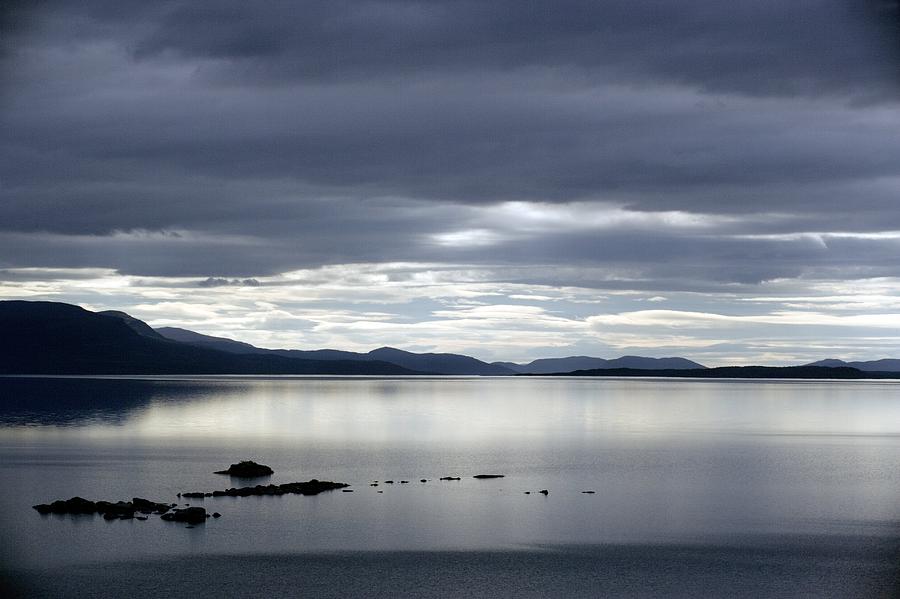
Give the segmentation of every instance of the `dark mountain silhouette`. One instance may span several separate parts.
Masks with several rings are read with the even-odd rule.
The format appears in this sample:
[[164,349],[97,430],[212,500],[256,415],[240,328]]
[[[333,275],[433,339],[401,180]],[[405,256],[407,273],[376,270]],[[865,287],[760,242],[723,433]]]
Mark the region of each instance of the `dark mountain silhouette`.
[[882,359],[870,361],[859,361],[847,362],[837,359],[826,359],[806,365],[810,366],[839,367],[851,367],[866,372],[900,372],[900,359]]
[[158,339],[164,339],[164,337],[154,329],[144,322],[122,311],[109,310],[96,313],[104,316],[108,316],[117,318],[121,320],[134,331],[143,336]]
[[154,330],[156,334],[164,338],[180,342],[225,352],[240,354],[256,354],[267,353],[269,350],[258,348],[250,344],[225,338],[205,335],[185,329],[173,327],[162,327]]
[[0,374],[390,374],[417,374],[400,366],[384,362],[305,360],[274,355],[240,355],[158,338],[144,328],[149,326],[126,315],[94,313],[73,305],[52,302],[0,301]]
[[705,366],[687,359],[678,357],[655,358],[636,356],[625,356],[614,359],[607,359],[585,356],[572,356],[561,358],[537,359],[527,364],[497,363],[517,372],[525,374],[545,374],[595,369],[616,369],[620,368],[650,370],[676,370],[705,369]]
[[352,352],[330,349],[307,350],[271,349],[259,348],[249,344],[224,338],[205,335],[184,329],[165,327],[157,329],[158,333],[170,339],[203,347],[239,354],[262,354],[277,355],[289,358],[324,360],[377,361],[392,363],[413,371],[449,375],[511,375],[515,372],[507,368],[486,363],[468,356],[448,353],[427,353],[419,354],[388,347],[384,347],[365,353]]
[[[566,373],[554,373],[558,375],[596,377],[662,377],[685,378],[761,378],[784,379],[856,379],[879,378],[900,378],[900,372],[864,372],[856,368],[815,366],[769,367],[761,366],[731,366],[701,369],[674,369],[652,370],[623,368],[582,370]],[[524,375],[528,376],[548,376],[546,375]]]
[[463,375],[467,374],[482,375],[510,375],[515,373],[507,368],[487,363],[468,356],[448,353],[427,353],[417,354],[389,347],[384,347],[371,351],[368,355],[376,359],[382,360],[397,364],[413,370],[432,372],[451,375]]
[[430,374],[466,375],[555,374],[574,376],[650,376],[691,378],[816,378],[831,379],[900,378],[900,360],[886,359],[863,362],[847,362],[831,359],[795,367],[767,367],[761,366],[709,368],[684,358],[652,358],[628,356],[610,360],[581,356],[536,360],[528,364],[505,362],[487,363],[468,356],[448,353],[416,353],[385,347],[364,353],[328,349],[314,350],[265,349],[234,340],[200,334],[189,330],[167,327],[155,330],[145,323],[121,311],[93,312],[65,303],[18,301],[0,301],[0,374],[373,374],[377,375]]

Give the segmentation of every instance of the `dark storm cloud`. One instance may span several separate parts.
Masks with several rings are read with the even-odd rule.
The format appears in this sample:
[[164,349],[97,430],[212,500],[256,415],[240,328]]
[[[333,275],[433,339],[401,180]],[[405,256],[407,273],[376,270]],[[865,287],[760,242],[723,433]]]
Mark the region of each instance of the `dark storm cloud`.
[[864,85],[867,93],[894,87],[896,74],[884,56],[893,50],[891,20],[896,18],[896,3],[823,0],[796,2],[768,0],[740,3],[711,1],[556,0],[551,2],[493,1],[391,1],[271,2],[261,11],[258,4],[235,0],[213,3],[168,3],[159,12],[159,20],[132,45],[136,58],[148,58],[171,52],[184,57],[224,59],[231,73],[248,77],[297,79],[316,78],[379,77],[436,70],[507,69],[529,66],[575,67],[589,72],[599,68],[623,79],[671,80],[713,90],[767,95],[828,91],[856,95]]
[[[421,260],[511,267],[524,264],[606,269],[639,286],[746,284],[826,272],[846,276],[897,274],[886,256],[895,249],[890,240],[830,240],[826,252],[817,241],[774,239],[776,233],[898,230],[897,192],[900,175],[900,122],[897,118],[896,3],[823,0],[804,2],[572,2],[136,2],[93,1],[36,3],[4,12],[0,174],[0,267],[109,267],[136,274],[209,277],[216,284],[324,264]],[[657,231],[626,225],[617,229],[511,228],[504,218],[471,212],[510,201],[617,205],[644,212],[665,211],[737,217],[700,232],[661,224]],[[486,246],[437,243],[441,235],[474,230],[497,236]]]

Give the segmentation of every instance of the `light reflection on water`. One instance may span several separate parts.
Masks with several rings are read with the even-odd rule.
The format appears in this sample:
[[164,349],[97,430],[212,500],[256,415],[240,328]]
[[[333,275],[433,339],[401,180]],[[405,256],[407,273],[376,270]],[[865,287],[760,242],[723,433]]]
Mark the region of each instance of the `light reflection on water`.
[[436,378],[383,379],[362,377],[178,378],[0,378],[0,435],[8,437],[27,433],[23,428],[39,428],[34,434],[43,436],[48,428],[71,429],[71,435],[199,438],[206,437],[394,441],[473,441],[487,437],[517,439],[535,437],[630,433],[663,434],[900,435],[900,382],[699,381],[614,379]]
[[[895,533],[900,493],[900,384],[889,382],[690,381],[617,379],[285,377],[113,378],[0,378],[0,535],[17,547],[13,559],[24,564],[112,559],[118,556],[250,552],[297,552],[317,550],[479,548],[575,543],[696,541],[746,534],[780,533],[878,535]],[[186,530],[152,521],[143,524],[38,516],[29,505],[72,495],[114,500],[140,496],[174,502],[177,491],[225,489],[232,482],[211,472],[248,457],[274,466],[273,483],[323,478],[352,483],[355,493],[300,497],[206,500],[225,516],[201,530]],[[436,478],[449,474],[467,476],[485,472],[503,472],[505,480],[440,483]],[[410,485],[368,487],[370,480],[414,480]],[[523,492],[550,488],[548,498]]]

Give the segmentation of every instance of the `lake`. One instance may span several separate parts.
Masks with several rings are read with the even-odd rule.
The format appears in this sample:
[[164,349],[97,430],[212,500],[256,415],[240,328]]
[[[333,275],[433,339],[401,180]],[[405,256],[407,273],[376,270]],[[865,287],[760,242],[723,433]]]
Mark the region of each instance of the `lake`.
[[[99,597],[156,597],[194,594],[232,596],[544,597],[549,596],[891,597],[900,592],[900,383],[889,381],[778,381],[573,378],[177,377],[36,378],[0,376],[0,581],[6,596]],[[40,515],[30,506],[76,495],[95,500],[147,499],[201,505],[223,516],[192,528],[158,519],[105,522],[100,516]],[[353,493],[178,499],[177,493],[255,484],[212,473],[244,458],[267,464],[276,470],[265,484],[321,479],[349,483]],[[478,481],[473,475],[498,473],[505,478]]]

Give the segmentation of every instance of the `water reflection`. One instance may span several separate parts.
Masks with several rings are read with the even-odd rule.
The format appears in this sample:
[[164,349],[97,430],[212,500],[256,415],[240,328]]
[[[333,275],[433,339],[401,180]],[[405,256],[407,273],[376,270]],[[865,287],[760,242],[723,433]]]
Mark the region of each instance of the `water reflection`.
[[726,434],[882,436],[900,435],[900,402],[895,401],[900,385],[894,382],[778,382],[545,379],[417,378],[400,380],[360,377],[336,377],[32,378],[0,377],[0,434],[12,434],[28,428],[89,429],[96,435],[134,435],[142,437],[217,438],[282,438],[308,441],[397,443],[443,441],[458,443],[492,441],[521,443],[592,442],[598,437],[613,435],[695,435]]
[[[891,534],[897,519],[900,406],[897,383],[680,381],[496,378],[349,378],[152,377],[139,379],[0,379],[0,515],[0,532],[24,564],[43,563],[51,546],[57,563],[111,560],[138,549],[150,557],[205,553],[298,551],[480,549],[534,544],[670,542],[674,539],[715,543],[738,534]],[[355,493],[209,501],[225,517],[201,532],[155,527],[153,523],[87,526],[38,518],[27,506],[61,497],[174,499],[179,491],[219,489],[228,484],[215,471],[247,457],[274,467],[276,483],[318,478],[352,483]],[[371,480],[431,480],[426,484],[368,486]],[[505,479],[478,481],[469,475],[486,472],[506,473]],[[440,483],[438,476],[463,475],[462,481]],[[550,488],[548,498],[533,492]]]
[[117,378],[43,377],[0,377],[0,427],[62,427],[95,425],[122,426],[146,413],[152,404],[172,407],[208,398],[222,383],[214,381],[182,381]]

